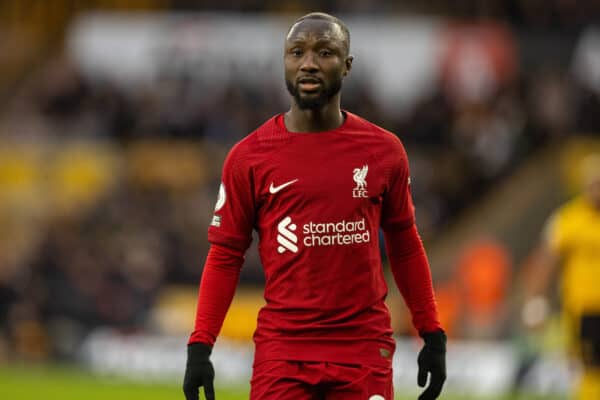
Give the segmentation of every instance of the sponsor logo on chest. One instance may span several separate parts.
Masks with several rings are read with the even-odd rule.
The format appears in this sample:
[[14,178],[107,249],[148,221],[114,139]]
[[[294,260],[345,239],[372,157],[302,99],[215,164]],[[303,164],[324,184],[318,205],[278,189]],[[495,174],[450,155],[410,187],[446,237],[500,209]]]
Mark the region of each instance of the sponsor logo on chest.
[[301,234],[300,238],[296,233],[298,226],[292,220],[291,216],[286,216],[277,224],[277,240],[278,246],[277,250],[280,255],[287,251],[294,253],[299,252],[299,245],[306,247],[337,246],[370,243],[370,232],[364,218],[354,221],[348,221],[344,220],[335,222],[315,222],[311,221],[302,225]]

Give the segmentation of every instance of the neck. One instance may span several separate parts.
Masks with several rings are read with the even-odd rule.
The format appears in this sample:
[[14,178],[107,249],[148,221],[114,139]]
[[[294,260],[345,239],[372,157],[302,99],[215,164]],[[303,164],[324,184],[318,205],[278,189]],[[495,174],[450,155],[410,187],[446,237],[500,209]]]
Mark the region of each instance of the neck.
[[337,101],[333,101],[316,110],[306,109],[300,109],[294,100],[289,111],[285,114],[284,121],[287,129],[291,132],[295,132],[299,133],[306,132],[317,132],[331,130],[337,128],[342,125],[344,121],[344,117],[340,107],[339,98]]

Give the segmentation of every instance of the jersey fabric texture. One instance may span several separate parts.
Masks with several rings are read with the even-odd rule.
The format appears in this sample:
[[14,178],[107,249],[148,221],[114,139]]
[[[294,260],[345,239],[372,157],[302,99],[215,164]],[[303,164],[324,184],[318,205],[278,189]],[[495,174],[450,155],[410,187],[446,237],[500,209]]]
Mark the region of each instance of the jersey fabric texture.
[[583,197],[576,197],[557,210],[551,218],[547,233],[550,246],[561,256],[563,263],[561,290],[561,295],[564,307],[571,312],[578,315],[585,313],[600,314],[600,211],[596,209]]
[[600,318],[600,211],[581,195],[568,202],[557,210],[551,218],[547,228],[547,242],[562,259],[561,288],[561,296],[563,313],[562,318],[564,325],[568,348],[571,354],[580,359],[584,366],[582,375],[573,398],[582,399],[600,399],[600,339],[598,326]]
[[318,399],[339,400],[357,400],[378,399],[393,400],[392,373],[392,368],[354,364],[341,364],[326,362],[307,362],[274,360],[261,363],[255,367],[251,383],[250,400],[295,400]]
[[[400,140],[393,134],[349,112],[345,112],[345,121],[338,129],[315,133],[292,133],[285,128],[283,114],[275,116],[235,146],[226,159],[214,217],[208,232],[210,244],[222,249],[217,253],[224,257],[224,249],[231,249],[229,265],[234,265],[250,244],[253,230],[258,231],[260,255],[266,279],[265,292],[266,305],[260,310],[254,339],[256,346],[255,365],[264,361],[283,360],[359,363],[389,366],[394,349],[389,312],[384,302],[387,292],[380,255],[379,226],[392,237],[403,238],[395,232],[414,232],[414,210],[409,189],[408,161]],[[430,275],[416,277],[426,283],[423,305],[410,308],[423,330],[439,329]],[[237,283],[237,275],[226,266],[208,274],[233,277]],[[191,341],[203,339],[203,322],[198,320]],[[205,268],[200,290],[201,304],[207,272]],[[404,244],[392,242],[387,245],[400,248]],[[420,253],[425,253],[416,235]],[[423,255],[419,260],[429,270]],[[395,273],[396,282],[402,277]]]

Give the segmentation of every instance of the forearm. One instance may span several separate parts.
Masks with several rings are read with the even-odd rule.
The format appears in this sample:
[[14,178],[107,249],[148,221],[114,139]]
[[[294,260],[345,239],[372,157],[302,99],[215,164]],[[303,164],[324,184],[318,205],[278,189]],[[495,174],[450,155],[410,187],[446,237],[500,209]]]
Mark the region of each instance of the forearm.
[[441,329],[434,294],[430,269],[424,248],[414,223],[411,227],[397,231],[386,231],[384,234],[388,256],[394,279],[411,313],[413,324],[420,334],[431,332]]
[[234,296],[243,262],[243,252],[222,246],[213,244],[208,253],[200,283],[194,330],[189,339],[189,343],[195,343],[199,342],[214,345]]
[[556,252],[552,249],[548,243],[543,243],[540,247],[535,262],[533,274],[530,277],[529,282],[528,294],[532,296],[548,296],[552,285],[556,277],[556,273],[559,264]]
[[523,294],[521,315],[522,321],[528,328],[537,328],[543,325],[547,319],[551,311],[551,302],[550,302],[552,282],[556,279],[557,266],[559,265],[557,253],[552,249],[548,243],[542,243],[533,253],[523,269],[522,277],[523,287],[520,289]]

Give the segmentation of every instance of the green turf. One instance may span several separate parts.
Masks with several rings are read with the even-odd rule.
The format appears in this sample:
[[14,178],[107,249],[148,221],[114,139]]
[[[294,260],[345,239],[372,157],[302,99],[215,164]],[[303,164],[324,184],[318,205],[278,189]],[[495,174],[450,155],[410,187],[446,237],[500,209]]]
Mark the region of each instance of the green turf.
[[[155,384],[151,385],[134,383],[121,379],[94,376],[88,373],[71,368],[57,367],[30,367],[0,366],[0,399],[21,400],[163,400],[183,400],[184,396],[179,385]],[[216,400],[248,400],[248,388],[231,389],[216,386]],[[541,400],[541,398],[526,396],[515,397],[509,396],[487,398],[485,400]],[[444,393],[439,399],[444,400],[474,400],[479,399],[474,397],[454,396]],[[561,400],[561,397],[544,397],[544,400]],[[397,397],[397,400],[403,400],[414,399],[414,397]]]
[[[0,399],[23,400],[38,400],[42,399],[59,400],[160,400],[183,399],[183,394],[179,385],[157,384],[140,384],[121,379],[106,377],[99,377],[69,368],[57,367],[48,368],[44,367],[2,367],[0,371]],[[247,389],[229,390],[225,391],[217,389],[217,399],[222,400],[239,400],[247,398]]]

